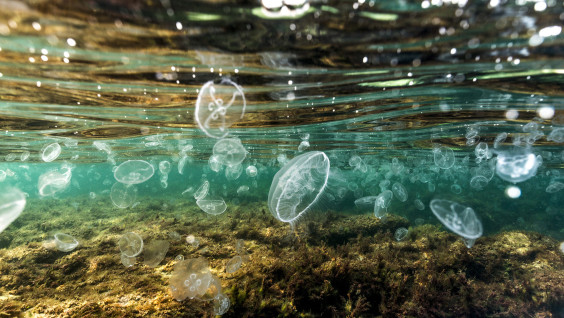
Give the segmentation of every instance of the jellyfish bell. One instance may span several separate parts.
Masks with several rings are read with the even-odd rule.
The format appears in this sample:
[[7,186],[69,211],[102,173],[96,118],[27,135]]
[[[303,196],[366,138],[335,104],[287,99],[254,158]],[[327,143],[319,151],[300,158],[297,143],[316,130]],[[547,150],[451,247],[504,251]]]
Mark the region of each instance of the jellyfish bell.
[[536,171],[541,164],[540,159],[528,149],[515,147],[513,149],[505,151],[496,151],[497,155],[496,168],[496,174],[502,179],[509,182],[516,183],[525,181],[536,175]]
[[482,236],[483,232],[482,224],[474,210],[472,208],[464,206],[456,202],[440,199],[435,199],[430,202],[430,207],[433,213],[443,225],[456,234],[467,240],[474,240]]
[[268,205],[270,210],[274,217],[281,221],[292,224],[309,211],[322,195],[326,188],[328,183],[330,168],[330,161],[325,153],[317,151],[311,151],[298,156],[289,161],[281,170],[276,173],[270,188],[268,199]]
[[196,122],[201,130],[208,136],[214,138],[222,138],[228,135],[228,130],[234,123],[243,118],[245,112],[246,102],[242,87],[227,78],[223,78],[218,84],[213,81],[209,81],[203,85],[198,94],[194,115]]

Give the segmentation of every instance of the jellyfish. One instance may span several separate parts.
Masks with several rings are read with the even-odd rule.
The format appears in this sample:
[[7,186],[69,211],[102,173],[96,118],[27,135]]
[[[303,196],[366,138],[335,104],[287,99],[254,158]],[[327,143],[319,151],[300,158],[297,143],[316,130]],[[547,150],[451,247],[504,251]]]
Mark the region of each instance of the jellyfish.
[[527,149],[520,148],[516,148],[509,151],[497,151],[496,174],[502,179],[509,182],[516,183],[525,181],[536,175],[537,168],[540,166],[539,158]]
[[0,194],[0,234],[6,228],[14,221],[18,218],[24,209],[26,204],[26,198],[23,192],[16,188],[6,187],[2,187]]
[[403,202],[407,201],[408,197],[408,195],[407,191],[404,186],[401,183],[397,182],[396,182],[392,185],[392,189],[393,193],[398,200],[402,202]]
[[245,159],[246,155],[246,151],[239,138],[225,138],[217,141],[213,148],[213,153],[221,163],[227,166],[235,166],[240,164]]
[[118,245],[122,255],[131,258],[138,256],[142,252],[144,244],[142,239],[137,233],[133,232],[128,232],[121,236],[118,242]]
[[76,240],[73,236],[63,233],[56,233],[54,236],[54,241],[56,248],[60,251],[65,252],[69,252],[75,249],[79,244],[78,240]]
[[448,148],[444,146],[440,146],[433,149],[434,157],[434,161],[436,166],[442,169],[448,169],[452,167],[454,165],[455,159],[452,149]]
[[443,225],[453,232],[467,240],[474,240],[482,236],[483,232],[482,224],[475,212],[472,208],[461,205],[459,203],[447,200],[435,199],[430,202],[430,207],[435,216],[439,219]]
[[291,160],[279,171],[275,175],[269,191],[268,204],[270,210],[274,217],[283,222],[287,222],[292,224],[307,212],[320,198],[327,186],[330,168],[330,161],[325,153],[317,151],[305,153],[296,157]]
[[402,241],[406,236],[407,238],[408,230],[408,229],[404,227],[400,227],[395,231],[394,236],[395,240],[399,242],[400,241]]
[[57,143],[51,143],[43,148],[41,157],[43,161],[48,162],[55,161],[53,160],[57,159],[61,152],[61,146]]
[[135,202],[137,195],[137,189],[134,185],[128,184],[124,184],[117,181],[112,187],[110,193],[110,197],[112,202],[116,207],[124,209],[131,206]]
[[114,173],[114,177],[118,182],[126,184],[137,184],[142,183],[146,181],[152,177],[154,173],[154,169],[152,165],[146,161],[142,160],[128,160],[117,167]]

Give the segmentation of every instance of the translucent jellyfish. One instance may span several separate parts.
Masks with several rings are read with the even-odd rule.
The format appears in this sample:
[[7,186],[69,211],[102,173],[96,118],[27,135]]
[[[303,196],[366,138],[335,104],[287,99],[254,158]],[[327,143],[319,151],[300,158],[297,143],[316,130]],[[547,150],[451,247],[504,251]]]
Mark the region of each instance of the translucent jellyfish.
[[498,151],[496,166],[496,174],[502,179],[509,182],[516,183],[528,180],[530,178],[536,175],[537,168],[540,165],[537,157],[527,149],[517,148],[511,151]]
[[452,167],[454,165],[455,159],[453,151],[449,148],[444,146],[440,146],[433,149],[434,157],[434,161],[436,166],[442,169],[448,169]]
[[239,165],[245,159],[246,155],[246,151],[239,138],[225,138],[217,141],[213,148],[213,154],[218,157],[219,161],[223,164],[228,166],[232,166]]
[[203,199],[208,194],[209,188],[209,181],[205,180],[204,181],[200,187],[196,190],[194,194],[194,198],[197,200]]
[[170,173],[171,169],[171,165],[169,161],[163,160],[164,161],[159,162],[159,172],[163,175],[167,175]]
[[499,148],[499,145],[503,143],[507,138],[508,134],[505,132],[501,132],[503,133],[499,133],[494,140],[493,147],[495,149]]
[[362,197],[354,201],[355,206],[360,209],[365,210],[363,209],[368,209],[373,208],[374,204],[374,203],[378,197],[379,196],[365,196],[367,197]]
[[354,168],[355,172],[357,170],[363,173],[367,172],[367,166],[363,160],[359,156],[355,155],[349,159],[349,165]]
[[392,189],[393,193],[398,200],[402,202],[403,202],[407,201],[408,197],[408,194],[406,189],[405,188],[401,183],[396,182],[392,185]]
[[329,176],[330,166],[330,161],[326,154],[322,152],[315,151],[305,153],[296,157],[291,160],[279,171],[275,175],[269,191],[268,204],[270,210],[274,217],[281,221],[292,223],[309,210],[318,200],[326,188]]
[[548,193],[555,193],[560,191],[564,189],[564,183],[557,181],[552,181],[547,187],[545,191]]
[[548,142],[549,141],[553,141],[557,143],[563,143],[564,141],[564,127],[559,127],[561,128],[554,128],[551,132],[547,137]]
[[182,175],[184,171],[185,165],[189,162],[191,158],[188,156],[184,154],[180,159],[178,162],[178,173]]
[[416,208],[417,209],[421,211],[425,209],[425,207],[423,203],[420,199],[415,199],[414,202],[414,204]]
[[475,148],[475,150],[476,162],[479,163],[483,160],[485,159],[489,159],[491,156],[491,155],[488,149],[488,145],[484,142],[480,142]]
[[136,233],[132,232],[128,232],[121,236],[118,242],[118,246],[122,254],[130,258],[138,256],[142,252],[144,244],[142,238]]
[[193,235],[188,235],[186,238],[186,242],[196,248],[199,246],[199,239],[197,238]]
[[56,233],[54,236],[54,241],[56,248],[60,251],[65,252],[69,252],[75,249],[79,244],[78,240],[77,240],[73,237],[70,235],[62,233]]
[[209,81],[203,85],[199,92],[194,113],[196,122],[202,131],[208,136],[214,138],[224,138],[228,133],[228,129],[236,122],[244,117],[246,102],[242,87],[227,78],[223,78],[217,85],[214,81]]
[[144,264],[150,267],[156,267],[165,257],[168,250],[170,246],[170,242],[163,240],[155,240],[145,246],[144,251]]
[[241,256],[237,255],[238,256],[235,256],[228,261],[226,265],[226,272],[229,273],[233,273],[238,270],[241,266],[242,264],[242,260]]
[[464,206],[452,201],[439,199],[435,199],[430,202],[430,207],[432,211],[442,224],[458,235],[466,239],[472,239],[474,240],[483,235],[483,229],[481,221],[478,218],[475,212],[472,208]]
[[213,303],[213,309],[214,315],[222,315],[226,313],[230,306],[230,301],[228,297],[224,294],[220,293],[214,298]]
[[301,141],[301,142],[298,147],[298,151],[301,152],[302,152],[306,150],[310,147],[310,145],[309,141],[305,140]]
[[20,159],[23,163],[24,162],[28,160],[30,156],[30,152],[28,151],[23,151],[21,154]]
[[560,246],[560,250],[563,254],[564,252],[564,241],[562,243],[561,241],[559,248]]
[[243,170],[242,165],[240,164],[232,166],[227,166],[225,172],[226,179],[232,181],[238,179],[241,174],[242,174]]
[[247,176],[251,177],[255,177],[257,174],[257,169],[256,167],[251,165],[246,168],[246,172]]
[[61,146],[57,143],[51,143],[43,148],[42,153],[42,160],[46,162],[50,162],[53,161],[58,158],[61,152]]
[[0,170],[0,182],[6,181],[5,180],[7,176],[7,175],[6,171],[2,170]]
[[247,193],[249,191],[249,187],[245,185],[240,186],[237,190],[237,194],[240,195]]
[[265,17],[270,18],[285,18],[290,17],[297,18],[301,16],[307,12],[310,8],[309,0],[261,0],[262,7],[261,12]]
[[227,207],[225,201],[221,198],[214,199],[209,197],[208,195],[204,198],[196,201],[197,205],[205,212],[209,214],[216,215],[217,215],[221,214],[225,212]]
[[135,201],[137,197],[137,188],[131,184],[127,184],[116,182],[112,187],[110,193],[110,197],[112,202],[116,207],[124,209],[131,206]]
[[450,186],[452,192],[456,194],[460,194],[462,191],[462,190],[461,186],[455,183],[456,184],[452,184],[451,187]]
[[137,184],[142,183],[146,181],[152,177],[154,173],[154,168],[151,164],[146,161],[142,160],[128,160],[117,167],[114,173],[114,176],[117,181],[126,184]]
[[481,175],[477,175],[473,177],[472,177],[470,181],[470,186],[473,188],[477,190],[481,190],[487,186],[488,182],[489,182],[487,178]]
[[208,262],[203,258],[197,258],[195,259],[186,259],[176,263],[170,280],[170,286],[172,297],[178,301],[182,301],[187,298],[193,299],[193,298],[204,295],[209,287],[213,278],[209,268]]
[[3,186],[0,191],[0,233],[4,231],[10,224],[18,218],[24,209],[26,204],[26,198],[23,192],[16,188],[8,187]]
[[40,196],[50,196],[63,191],[67,188],[70,183],[72,175],[71,167],[67,166],[63,166],[60,170],[53,170],[46,172],[39,176],[38,187],[39,192]]
[[219,172],[220,171],[222,167],[222,163],[219,156],[217,155],[213,155],[209,157],[208,164],[211,170],[215,172]]
[[394,239],[399,242],[400,241],[402,241],[406,236],[407,238],[408,230],[408,229],[404,227],[401,227],[397,229],[394,234]]
[[120,257],[121,263],[126,267],[131,267],[136,263],[137,259],[136,257],[129,257],[124,254],[121,254]]
[[393,197],[393,192],[390,190],[386,190],[379,194],[379,195],[375,201],[374,206],[374,214],[377,218],[381,218],[387,213],[387,209],[390,205]]

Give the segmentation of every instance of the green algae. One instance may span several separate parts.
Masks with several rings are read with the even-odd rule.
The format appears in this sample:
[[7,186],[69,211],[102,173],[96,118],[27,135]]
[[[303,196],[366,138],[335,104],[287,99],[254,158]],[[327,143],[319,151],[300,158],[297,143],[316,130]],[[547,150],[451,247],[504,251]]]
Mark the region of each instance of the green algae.
[[[361,317],[383,316],[446,317],[557,315],[564,304],[564,257],[554,239],[534,232],[510,231],[480,238],[470,250],[458,237],[434,225],[413,226],[404,218],[392,215],[380,220],[368,215],[342,215],[329,211],[297,225],[293,231],[285,224],[274,220],[266,211],[265,202],[233,206],[223,217],[214,217],[201,212],[194,203],[169,200],[145,200],[132,211],[113,208],[106,199],[94,202],[84,199],[76,209],[67,200],[34,202],[18,222],[1,235],[6,238],[0,251],[0,317],[113,317],[132,316],[173,317],[212,316],[212,303],[195,300],[175,301],[171,296],[168,283],[177,255],[206,258],[232,304],[225,317],[316,317],[320,316]],[[153,268],[143,265],[141,260],[128,269],[121,264],[117,242],[122,234],[134,230],[147,240],[169,240],[170,249],[162,263]],[[81,245],[69,254],[46,248],[43,243],[49,231],[66,230],[81,241]],[[249,259],[234,273],[225,273],[226,262],[237,254],[235,245],[242,238]],[[200,246],[194,247],[183,240],[171,240],[168,235],[175,231],[183,238],[191,234],[200,239]],[[409,227],[409,235],[399,243],[394,240],[393,231],[400,226]]]

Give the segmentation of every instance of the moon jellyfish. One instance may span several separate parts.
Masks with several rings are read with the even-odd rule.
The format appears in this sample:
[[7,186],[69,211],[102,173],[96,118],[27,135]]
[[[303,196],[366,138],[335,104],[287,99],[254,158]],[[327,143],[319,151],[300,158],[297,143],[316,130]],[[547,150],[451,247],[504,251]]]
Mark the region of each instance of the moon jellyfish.
[[362,197],[354,201],[355,206],[360,209],[369,209],[373,207],[374,205],[374,203],[378,197],[379,196],[365,196],[367,197]]
[[435,216],[439,219],[443,225],[453,232],[467,240],[474,240],[482,236],[483,232],[482,224],[475,212],[472,208],[464,206],[452,201],[439,199],[435,199],[430,202],[430,207]]
[[66,189],[70,183],[72,175],[71,168],[67,166],[63,166],[60,170],[53,170],[43,173],[39,178],[38,184],[38,188],[40,196],[50,196],[62,191]]
[[257,174],[257,169],[256,167],[251,165],[246,168],[246,172],[247,176],[251,177],[255,177]]
[[433,149],[434,159],[435,165],[440,168],[443,169],[448,169],[452,167],[454,165],[455,159],[453,151],[449,148],[444,146],[440,146]]
[[220,171],[222,167],[222,163],[219,156],[217,155],[213,155],[209,157],[208,164],[211,170],[215,172],[219,172]]
[[56,233],[54,236],[54,241],[56,248],[60,251],[65,252],[69,252],[75,249],[79,244],[78,240],[77,240],[72,236],[67,234],[61,233]]
[[491,157],[491,153],[489,152],[488,145],[484,142],[480,142],[475,148],[475,150],[476,162],[479,163],[483,160],[485,159],[489,159]]
[[405,188],[401,183],[396,182],[392,185],[392,189],[393,193],[398,200],[402,202],[403,202],[407,201],[408,197],[408,194],[406,189]]
[[220,293],[214,298],[213,303],[213,309],[214,315],[222,315],[226,313],[230,306],[230,301],[228,297],[224,294]]
[[51,143],[43,148],[41,157],[43,161],[48,162],[55,161],[53,160],[57,159],[61,152],[61,146],[57,143]]
[[205,197],[205,198],[197,200],[196,202],[198,206],[201,209],[205,212],[212,215],[218,215],[224,213],[227,207],[225,202],[222,198],[216,199],[211,199],[207,197]]
[[421,211],[422,211],[426,208],[425,207],[423,203],[420,199],[415,199],[414,202],[414,204],[416,208],[417,209]]
[[386,190],[381,193],[380,193],[375,201],[374,206],[374,214],[377,218],[381,218],[385,215],[393,197],[393,192],[390,190]]
[[137,184],[142,183],[146,181],[152,177],[154,173],[154,168],[151,164],[146,161],[142,160],[128,160],[117,167],[114,173],[114,177],[118,182],[126,184]]
[[547,187],[545,191],[548,193],[555,193],[561,191],[563,188],[564,190],[564,183],[557,181],[552,181]]
[[499,145],[503,143],[507,139],[508,135],[506,132],[502,132],[497,135],[494,141],[493,146],[496,150],[499,146]]
[[135,186],[130,184],[125,184],[117,182],[112,186],[110,193],[110,197],[112,202],[116,207],[124,209],[130,206],[135,202],[137,195],[137,190]]
[[549,141],[553,141],[557,143],[561,143],[564,142],[564,128],[554,128],[551,132],[547,137],[548,142]]
[[169,161],[164,160],[159,163],[159,172],[163,175],[167,175],[170,173],[171,169],[171,165]]
[[209,190],[209,181],[205,180],[204,181],[200,187],[196,190],[194,194],[194,198],[197,200],[203,199],[207,194]]
[[169,242],[165,240],[156,240],[148,244],[144,250],[144,264],[150,267],[156,267],[165,257],[168,250],[170,246]]
[[402,241],[406,236],[407,238],[408,230],[408,229],[404,227],[401,227],[397,229],[394,234],[394,239],[399,242],[400,241]]
[[279,171],[275,175],[269,191],[268,204],[270,210],[274,217],[283,222],[293,223],[306,213],[319,199],[326,188],[329,176],[330,166],[330,161],[325,153],[317,151],[305,153],[296,157],[291,160]]
[[209,81],[202,86],[197,97],[195,110],[194,114],[195,120],[201,130],[208,136],[214,138],[224,138],[228,133],[228,128],[244,116],[246,101],[242,87],[228,79],[223,78],[219,84],[214,83],[214,81]]
[[496,174],[502,179],[509,182],[516,183],[528,180],[536,174],[537,169],[540,164],[537,157],[529,151],[524,149],[518,149],[511,151],[498,151],[496,166]]
[[245,159],[246,155],[246,151],[239,138],[225,138],[217,141],[213,148],[213,154],[218,157],[219,161],[223,164],[229,166],[233,166],[238,165]]
[[309,0],[261,0],[262,7],[261,9],[261,13],[268,18],[282,18],[289,17],[298,18],[307,12],[310,8]]
[[470,181],[470,186],[475,189],[477,190],[481,190],[488,184],[489,180],[485,177],[481,175],[477,175],[473,177],[472,177]]
[[121,236],[118,242],[118,246],[122,254],[130,258],[138,256],[142,252],[143,248],[143,241],[141,237],[136,233],[132,232],[128,232]]
[[235,256],[228,261],[226,265],[226,272],[229,273],[233,273],[237,271],[241,267],[242,263],[242,257],[238,255],[236,256]]
[[238,179],[241,174],[242,174],[243,170],[242,165],[240,164],[232,166],[227,166],[225,170],[225,175],[226,179],[232,181]]
[[14,221],[19,217],[21,213],[24,209],[26,204],[26,198],[23,192],[16,188],[2,187],[0,194],[0,233],[5,229]]

